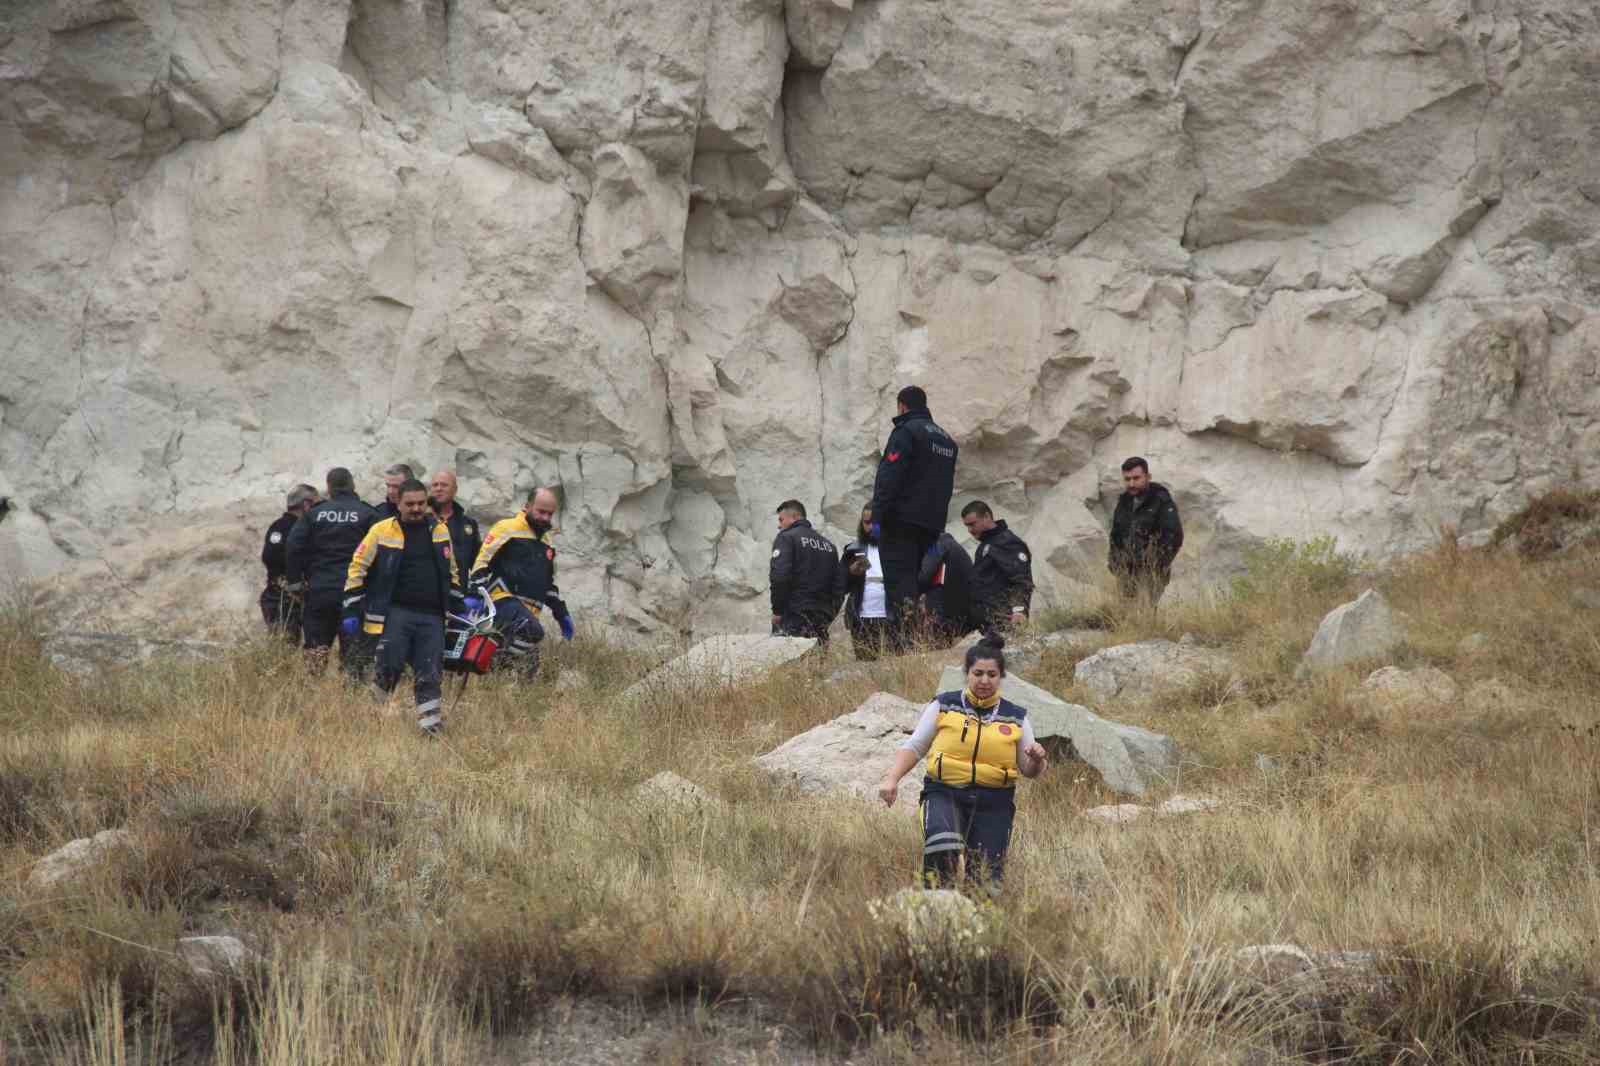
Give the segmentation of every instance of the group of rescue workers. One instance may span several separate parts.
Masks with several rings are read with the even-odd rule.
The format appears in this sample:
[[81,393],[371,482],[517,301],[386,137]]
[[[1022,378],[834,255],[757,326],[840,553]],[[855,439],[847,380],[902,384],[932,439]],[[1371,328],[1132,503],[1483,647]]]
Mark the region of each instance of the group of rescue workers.
[[[922,798],[924,883],[951,884],[962,871],[994,888],[1001,875],[1012,829],[1016,781],[1043,773],[1049,761],[1024,708],[1002,698],[1004,634],[1029,618],[1034,587],[1029,546],[981,499],[965,504],[960,518],[977,545],[974,555],[945,530],[960,446],[931,416],[925,391],[912,385],[899,391],[893,429],[881,454],[871,497],[843,554],[809,522],[804,504],[793,498],[779,504],[769,575],[773,634],[826,639],[842,608],[857,658],[872,659],[927,644],[947,646],[975,630],[984,635],[965,655],[966,686],[934,696],[878,785],[880,799],[892,806],[901,777],[926,759]],[[358,677],[371,662],[377,692],[387,698],[408,665],[413,672],[418,724],[430,736],[443,728],[441,693],[447,617],[470,618],[492,604],[496,629],[507,638],[510,662],[530,675],[537,671],[542,612],[549,610],[567,641],[575,635],[572,615],[558,594],[551,528],[560,500],[552,488],[536,488],[520,512],[491,525],[486,536],[456,497],[457,480],[445,470],[424,485],[405,464],[386,470],[386,501],[374,509],[358,498],[350,470],[334,467],[326,476],[326,498],[304,483],[289,492],[286,512],[268,528],[262,555],[269,579],[260,601],[264,619],[304,647],[315,668],[338,639],[342,668]],[[1171,492],[1150,480],[1147,460],[1131,456],[1121,465],[1123,488],[1111,524],[1108,564],[1124,597],[1153,605],[1162,597],[1184,535]]]

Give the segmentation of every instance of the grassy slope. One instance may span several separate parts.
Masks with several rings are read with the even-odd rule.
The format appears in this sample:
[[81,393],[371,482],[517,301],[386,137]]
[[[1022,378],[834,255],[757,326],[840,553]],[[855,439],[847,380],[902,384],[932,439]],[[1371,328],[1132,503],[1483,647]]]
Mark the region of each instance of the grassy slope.
[[[1377,576],[1285,556],[1261,562],[1248,593],[1117,618],[1103,643],[1190,632],[1237,655],[1237,680],[1209,679],[1147,706],[1104,708],[1112,716],[1173,734],[1186,752],[1183,788],[1228,798],[1228,812],[1116,829],[1077,818],[1079,809],[1114,800],[1085,766],[1062,765],[1024,792],[1002,920],[986,953],[931,959],[876,931],[863,904],[909,884],[920,852],[912,809],[782,795],[749,767],[749,758],[883,690],[926,699],[941,657],[909,657],[830,685],[846,649],[737,690],[630,709],[616,695],[650,665],[634,652],[582,642],[555,650],[548,672],[581,669],[591,684],[572,694],[475,681],[441,745],[418,739],[401,697],[388,717],[334,680],[305,678],[295,657],[262,643],[213,663],[80,682],[43,666],[21,615],[0,624],[0,1033],[19,1060],[106,1062],[136,1043],[195,1062],[484,1062],[486,1041],[514,1062],[524,1036],[575,1002],[676,1006],[671,1031],[642,1053],[658,1061],[789,1061],[853,1053],[856,1061],[1258,1062],[1300,1056],[1369,1061],[1589,1060],[1600,1041],[1593,1001],[1600,895],[1590,843],[1600,798],[1600,617],[1571,606],[1570,588],[1600,586],[1600,559],[1585,554],[1542,563],[1444,550]],[[1396,661],[1446,669],[1465,694],[1451,706],[1388,707],[1360,688],[1359,668],[1297,684],[1292,668],[1324,611],[1375,582],[1410,619],[1410,641]],[[1290,941],[1312,949],[1379,949],[1379,976],[1312,1003],[1255,984],[1228,953],[1241,945]],[[24,884],[32,860],[69,839],[125,824],[137,843],[93,876],[41,895]],[[266,960],[237,983],[201,983],[171,956],[177,935],[241,931]],[[629,801],[630,789],[662,768],[683,773],[730,803],[706,814],[654,810]],[[1073,655],[1052,650],[1029,678],[1072,698]],[[771,1042],[731,1039],[755,1011]],[[1473,631],[1490,638],[1482,652],[1457,649]],[[1282,769],[1259,771],[1256,754],[1272,754]]]

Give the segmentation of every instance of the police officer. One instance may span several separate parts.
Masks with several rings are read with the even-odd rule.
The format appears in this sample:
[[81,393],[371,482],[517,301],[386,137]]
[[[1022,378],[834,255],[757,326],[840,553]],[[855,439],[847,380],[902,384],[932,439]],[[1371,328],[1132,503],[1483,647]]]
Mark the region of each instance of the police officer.
[[778,533],[774,541],[769,572],[773,635],[816,638],[820,643],[827,643],[829,627],[845,599],[847,574],[839,565],[838,552],[832,542],[810,526],[804,504],[790,498],[777,508]]
[[399,487],[406,481],[415,477],[412,467],[403,463],[397,463],[387,468],[384,472],[386,495],[385,501],[375,508],[378,518],[397,517],[399,513],[398,504]]
[[482,545],[478,522],[470,516],[457,498],[458,483],[454,472],[442,469],[431,476],[429,487],[431,508],[436,516],[446,524],[450,534],[455,558],[461,567],[471,567]]
[[441,690],[446,610],[463,608],[459,576],[447,527],[429,511],[428,488],[411,478],[398,486],[397,517],[380,520],[370,527],[350,560],[344,587],[341,633],[352,636],[359,627],[376,640],[374,685],[381,699],[394,690],[406,666],[412,669],[418,726],[431,737],[439,734],[443,727]]
[[1144,458],[1134,455],[1123,462],[1121,468],[1124,490],[1117,503],[1111,526],[1108,568],[1117,577],[1121,594],[1127,600],[1143,600],[1154,606],[1160,599],[1170,579],[1172,563],[1184,543],[1183,528],[1176,504],[1167,488],[1150,480],[1148,464]]
[[1005,520],[996,520],[989,505],[981,500],[972,500],[962,509],[961,518],[969,533],[979,542],[974,559],[974,595],[977,609],[984,618],[986,626],[1005,629],[1024,623],[1028,618],[1034,586],[1031,571],[1031,554],[1025,542],[1009,529]]
[[984,628],[988,623],[979,611],[975,596],[976,580],[973,562],[963,546],[949,533],[941,532],[934,545],[923,557],[919,570],[919,588],[923,595],[924,615],[919,621],[917,635],[937,647],[948,647],[971,631]]
[[918,570],[923,555],[935,545],[946,524],[958,454],[958,444],[932,420],[924,390],[910,385],[897,394],[897,415],[877,470],[870,510],[869,528],[878,540],[883,565],[892,641],[903,648],[909,635],[910,612],[918,594]]
[[345,635],[340,628],[342,598],[350,560],[378,515],[355,495],[355,482],[349,469],[338,467],[328,471],[326,479],[328,498],[310,508],[295,524],[288,537],[286,547],[286,578],[290,587],[304,586],[303,643],[315,671],[326,661],[327,649],[338,635],[341,667],[353,675],[362,669],[365,646],[359,635]]
[[265,623],[271,629],[278,631],[295,647],[301,642],[302,601],[299,590],[291,591],[286,588],[286,549],[289,533],[300,517],[319,501],[319,494],[313,486],[299,483],[286,496],[286,511],[267,528],[260,558],[267,571],[266,584],[259,598],[259,603]]
[[556,583],[556,552],[550,540],[554,515],[560,506],[554,489],[537,487],[530,495],[522,512],[493,524],[471,569],[469,589],[485,589],[494,603],[498,621],[509,640],[507,650],[520,659],[520,668],[527,677],[536,674],[539,662],[538,645],[546,633],[537,616],[547,607],[558,624],[564,640],[571,640],[576,633],[573,618],[561,598]]

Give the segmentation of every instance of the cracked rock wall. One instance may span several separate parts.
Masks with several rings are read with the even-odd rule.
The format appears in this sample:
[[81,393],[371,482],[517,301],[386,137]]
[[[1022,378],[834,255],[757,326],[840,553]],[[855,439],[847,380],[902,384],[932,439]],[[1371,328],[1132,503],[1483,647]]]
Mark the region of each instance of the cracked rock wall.
[[1067,603],[1095,578],[1121,457],[1139,451],[1177,493],[1191,531],[1179,587],[1216,579],[1255,538],[1325,534],[1379,557],[1426,546],[1443,526],[1479,534],[1535,492],[1600,470],[1600,12],[1587,0],[1024,0],[1006,4],[916,0],[45,0],[0,8],[0,493],[0,570],[43,581],[62,617],[193,630],[245,623],[259,582],[258,537],[288,485],[349,464],[370,496],[389,461],[458,468],[465,501],[487,519],[507,513],[531,483],[561,483],[565,588],[581,612],[635,631],[760,628],[773,506],[794,494],[841,540],[865,500],[898,385],[927,386],[937,418],[964,442],[957,502],[982,494],[1033,543],[1044,599]]

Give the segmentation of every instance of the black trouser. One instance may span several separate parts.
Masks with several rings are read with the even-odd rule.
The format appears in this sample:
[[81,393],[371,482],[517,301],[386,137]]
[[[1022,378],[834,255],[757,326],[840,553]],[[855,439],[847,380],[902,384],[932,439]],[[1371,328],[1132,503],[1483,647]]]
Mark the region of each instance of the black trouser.
[[972,880],[986,880],[996,888],[1002,878],[1015,812],[1015,789],[974,787],[957,789],[929,779],[925,780],[921,800],[924,836],[922,877],[926,888],[950,887],[958,881],[958,861],[965,855],[967,877]]
[[299,646],[302,638],[302,624],[303,606],[300,598],[286,593],[278,586],[272,585],[265,588],[259,598],[259,604],[265,624],[277,632],[293,646]]
[[508,665],[530,677],[537,674],[539,663],[538,644],[545,639],[545,630],[532,610],[517,597],[509,596],[495,601],[496,625],[507,638]]
[[380,692],[386,695],[394,690],[406,666],[412,669],[418,725],[426,729],[436,729],[442,722],[441,684],[445,628],[443,610],[423,610],[391,605],[385,618],[384,630],[377,643],[374,683]]
[[859,618],[852,630],[852,641],[855,658],[860,661],[874,661],[885,653],[887,636],[887,618]]
[[371,660],[373,640],[360,629],[353,635],[347,636],[341,629],[343,589],[332,590],[312,590],[306,595],[302,620],[304,648],[311,652],[330,647],[338,639],[341,668],[351,677],[360,677]]
[[820,614],[813,614],[791,611],[780,618],[772,627],[772,635],[810,638],[814,638],[821,644],[827,644],[829,639],[828,632],[831,621]]
[[1146,600],[1152,607],[1159,602],[1170,580],[1170,569],[1157,567],[1139,567],[1128,569],[1120,569],[1116,571],[1120,593],[1125,600]]
[[916,623],[914,609],[918,594],[918,574],[923,557],[936,543],[940,534],[909,525],[893,524],[884,526],[878,543],[880,563],[884,573],[890,643],[897,648],[903,649],[911,643]]

